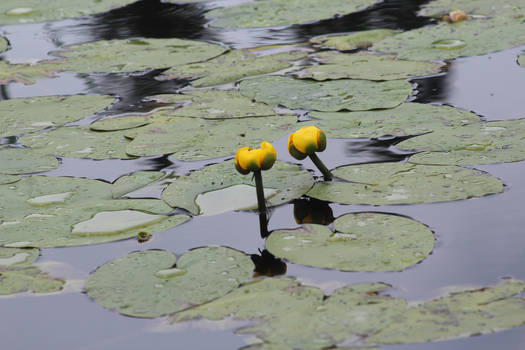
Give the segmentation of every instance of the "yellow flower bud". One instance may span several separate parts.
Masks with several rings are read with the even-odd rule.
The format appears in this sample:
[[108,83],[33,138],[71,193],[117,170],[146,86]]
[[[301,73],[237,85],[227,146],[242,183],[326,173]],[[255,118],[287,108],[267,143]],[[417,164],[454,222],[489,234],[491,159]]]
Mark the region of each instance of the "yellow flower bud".
[[448,17],[451,23],[452,22],[453,23],[468,19],[468,16],[464,11],[456,9],[450,12]]
[[291,134],[290,135],[288,141],[288,150],[291,155],[295,158],[300,160],[304,159],[308,155],[310,155],[316,152],[320,152],[325,150],[326,146],[326,137],[323,131],[314,126],[306,126]]
[[256,149],[252,149],[248,147],[240,148],[237,152],[235,156],[235,166],[238,172],[245,175],[252,171],[261,170],[266,170],[270,169],[273,165],[276,159],[276,153],[274,147],[269,143],[264,140],[261,144],[261,148]]

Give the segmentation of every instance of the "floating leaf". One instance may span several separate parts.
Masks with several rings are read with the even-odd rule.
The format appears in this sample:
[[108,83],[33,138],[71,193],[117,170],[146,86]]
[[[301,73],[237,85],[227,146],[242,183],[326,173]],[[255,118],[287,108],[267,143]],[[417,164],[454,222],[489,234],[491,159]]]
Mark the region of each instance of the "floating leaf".
[[518,64],[522,66],[525,66],[525,55],[520,55],[518,59]]
[[18,181],[22,178],[20,176],[16,175],[11,175],[1,174],[0,172],[0,185],[5,184],[13,183]]
[[326,226],[313,224],[305,225],[295,230],[280,230],[272,232],[266,241],[266,249],[275,256],[286,259],[291,262],[311,266],[348,271],[401,271],[421,261],[430,254],[433,248],[434,238],[431,230],[419,222],[400,216],[376,213],[354,213],[344,215],[335,220],[335,233]]
[[400,59],[423,60],[451,59],[459,57],[480,55],[521,45],[525,43],[525,23],[523,19],[507,17],[497,17],[490,19],[478,19],[466,21],[462,21],[452,24],[445,22],[435,25],[407,31],[388,38],[373,45],[371,49],[375,51],[397,53]]
[[113,184],[111,189],[113,198],[119,198],[129,193],[144,187],[166,176],[165,172],[151,171],[138,171],[131,174],[118,178]]
[[0,269],[0,295],[7,295],[30,291],[34,293],[48,293],[60,291],[64,285],[64,281],[50,278],[50,277],[43,273],[36,267],[27,267],[23,268]]
[[28,64],[10,64],[4,61],[0,61],[0,84],[7,84],[12,82],[19,83],[26,85],[31,85],[35,83],[37,78],[47,78],[55,76],[54,72],[60,68],[55,64],[50,63],[46,64],[36,64],[32,65]]
[[395,55],[375,54],[367,52],[361,52],[353,54],[347,54],[334,51],[325,51],[314,54],[312,57],[320,61],[320,65],[309,67],[294,74],[299,78],[303,79],[306,78],[320,81],[350,78],[351,79],[362,79],[380,81],[388,80],[403,79],[412,77],[429,75],[439,73],[444,64],[442,63],[416,61],[398,60]]
[[157,121],[162,121],[166,119],[164,117],[160,117],[156,114],[149,115],[125,115],[101,119],[96,121],[90,125],[90,129],[94,131],[114,131],[132,129],[150,124]]
[[315,37],[309,40],[315,46],[327,49],[335,49],[341,51],[347,51],[366,48],[370,47],[373,44],[397,33],[397,31],[389,29],[374,29],[355,33],[354,34],[338,36],[325,36]]
[[250,146],[254,147],[264,140],[271,142],[285,135],[296,123],[296,116],[274,116],[269,117],[211,120],[206,120],[198,118],[186,118],[178,117],[162,123],[155,123],[139,129],[135,135],[125,134],[134,137],[133,141],[126,148],[127,154],[133,156],[145,156],[167,154],[172,153],[174,158],[181,160],[194,160],[207,159],[234,154],[237,149],[244,146]]
[[334,176],[353,182],[318,182],[306,195],[319,199],[347,204],[367,204],[374,205],[397,204],[412,204],[438,202],[472,198],[502,192],[503,186],[498,179],[482,171],[454,166],[439,166],[419,165],[395,162],[397,163],[386,163],[345,166],[336,169],[332,172]]
[[401,142],[397,147],[401,149],[425,151],[411,157],[409,161],[414,163],[451,165],[460,164],[485,164],[521,161],[525,159],[525,119],[489,122],[485,122],[458,127],[437,129],[432,133],[420,136]]
[[191,84],[195,87],[202,87],[219,85],[238,81],[246,77],[264,74],[278,71],[292,66],[292,62],[304,58],[306,53],[298,51],[287,52],[264,56],[258,56],[247,50],[233,50],[206,62],[189,64],[171,68],[160,75],[159,78],[163,80],[170,79],[196,79]]
[[525,6],[522,0],[503,0],[496,2],[488,0],[436,0],[423,5],[419,14],[424,16],[439,17],[446,15],[453,9],[461,9],[469,15],[496,16],[512,16],[516,17],[525,15]]
[[310,112],[309,116],[320,120],[307,121],[325,131],[328,137],[333,138],[375,138],[388,135],[399,136],[414,135],[475,122],[481,119],[473,113],[447,106],[435,106],[427,104],[409,103],[404,103],[394,109],[350,112]]
[[221,27],[240,28],[264,27],[273,26],[280,26],[314,21],[332,17],[336,15],[341,15],[364,9],[374,4],[376,0],[334,0],[321,2],[313,0],[257,0],[259,1],[223,8],[216,9],[207,13],[207,16],[216,20],[212,22],[213,26]]
[[154,199],[113,200],[111,191],[112,185],[104,182],[79,178],[32,176],[23,178],[17,182],[0,186],[0,196],[10,205],[0,210],[0,216],[3,221],[0,225],[0,245],[11,247],[49,247],[81,245],[108,242],[133,237],[144,227],[151,232],[165,231],[190,219],[187,215],[160,216],[173,210],[162,201]]
[[58,161],[55,157],[48,155],[41,155],[29,149],[13,148],[7,147],[9,148],[0,148],[0,173],[13,175],[46,171],[54,169],[58,167]]
[[0,36],[0,52],[6,51],[8,48],[9,44],[7,40],[6,39],[6,38]]
[[105,108],[112,102],[114,98],[110,96],[99,96],[75,95],[73,96],[59,96],[39,97],[12,99],[0,101],[0,137],[12,136],[36,131],[50,127],[58,126],[84,118],[93,114]]
[[6,248],[0,247],[0,270],[11,267],[25,267],[29,266],[36,261],[39,256],[39,250],[37,249]]
[[167,251],[155,250],[134,252],[110,262],[100,267],[87,278],[85,289],[89,297],[102,306],[126,315],[138,317],[157,317],[186,309],[192,306],[202,304],[224,295],[237,287],[250,278],[254,268],[250,258],[241,252],[225,247],[204,247],[187,252],[176,261],[176,257]]
[[[185,209],[198,215],[201,211],[196,201],[199,194],[223,189],[237,185],[254,185],[251,176],[238,174],[232,160],[209,166],[194,172],[187,176],[182,176],[168,186],[163,195],[163,199],[171,206]],[[275,190],[267,200],[269,206],[278,205],[299,197],[308,191],[313,184],[313,179],[309,173],[295,165],[277,161],[272,168],[264,172],[263,181],[265,188]],[[244,200],[239,200],[237,204],[233,201],[231,207],[224,207],[225,211],[239,209],[255,209],[257,201],[251,200],[255,205],[247,208]],[[223,204],[220,197],[215,206],[220,206],[221,210]],[[252,193],[253,199],[255,199],[255,193]]]
[[411,86],[407,81],[401,80],[382,82],[375,82],[364,80],[352,80],[346,79],[334,81],[322,82],[305,81],[278,76],[266,76],[253,79],[245,80],[240,83],[240,90],[243,95],[271,105],[282,105],[294,109],[305,109],[321,111],[364,110],[387,108],[392,108],[400,104],[411,95]]

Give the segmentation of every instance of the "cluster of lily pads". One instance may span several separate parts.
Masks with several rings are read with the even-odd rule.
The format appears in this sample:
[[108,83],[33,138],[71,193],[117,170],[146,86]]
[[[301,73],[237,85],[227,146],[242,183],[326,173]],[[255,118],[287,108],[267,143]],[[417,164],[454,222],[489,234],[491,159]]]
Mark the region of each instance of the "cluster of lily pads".
[[[444,22],[402,33],[391,30],[373,30],[341,36],[315,37],[308,46],[291,46],[276,54],[271,50],[238,50],[200,41],[148,38],[101,41],[72,45],[54,53],[58,59],[30,64],[0,63],[0,82],[32,84],[61,72],[123,74],[162,68],[157,80],[188,79],[188,87],[178,94],[148,96],[162,107],[145,114],[110,115],[114,96],[86,95],[37,97],[0,101],[0,138],[17,136],[17,145],[0,145],[0,196],[7,205],[0,206],[0,294],[59,291],[65,282],[49,278],[33,265],[41,248],[95,244],[135,237],[144,230],[153,233],[169,230],[197,216],[257,208],[252,178],[238,173],[231,158],[185,174],[175,174],[168,183],[164,172],[144,171],[123,175],[112,184],[96,180],[34,174],[58,168],[61,158],[127,159],[168,154],[181,162],[231,157],[238,148],[278,140],[305,126],[317,126],[330,138],[373,138],[398,135],[407,138],[396,147],[413,152],[406,162],[346,165],[331,170],[338,181],[321,181],[297,164],[278,161],[265,174],[265,195],[268,206],[276,206],[304,196],[344,204],[416,204],[459,200],[499,193],[504,189],[501,181],[488,173],[463,166],[525,160],[525,119],[487,122],[475,114],[452,107],[409,102],[414,88],[407,79],[443,73],[445,59],[488,53],[525,43],[525,8],[518,0],[501,2],[436,0],[423,7],[421,15],[440,17],[453,7],[462,7],[470,19],[456,23]],[[125,315],[153,318],[170,314],[173,323],[200,318],[215,320],[231,317],[256,321],[255,325],[237,331],[256,334],[261,341],[248,349],[320,349],[332,347],[352,337],[354,347],[448,339],[515,327],[525,323],[525,283],[510,279],[495,287],[459,292],[413,306],[383,293],[389,286],[377,283],[344,287],[325,297],[319,288],[303,285],[291,278],[253,278],[254,265],[248,254],[229,248],[212,246],[191,250],[178,258],[166,250],[137,251],[109,262],[92,273],[84,284],[87,295],[101,305]],[[431,230],[423,224],[400,215],[366,212],[341,215],[331,226],[305,222],[299,229],[273,231],[264,244],[272,255],[293,263],[345,271],[401,271],[423,261],[432,251],[435,239]],[[208,11],[212,26],[231,28],[281,26],[317,20],[362,9],[375,3],[370,0],[318,1],[260,0]],[[4,0],[0,6],[0,24],[40,22],[95,13],[132,2],[121,0],[96,1],[84,7],[85,1],[56,1],[43,12],[37,0]],[[164,185],[162,199],[133,199],[133,192]],[[67,124],[90,119],[104,109],[107,116],[90,123]],[[294,325],[306,318],[312,321],[298,330]],[[1,38],[0,51],[9,49],[8,40]],[[298,122],[298,116],[307,113],[307,120]],[[188,214],[172,213],[180,208]]]

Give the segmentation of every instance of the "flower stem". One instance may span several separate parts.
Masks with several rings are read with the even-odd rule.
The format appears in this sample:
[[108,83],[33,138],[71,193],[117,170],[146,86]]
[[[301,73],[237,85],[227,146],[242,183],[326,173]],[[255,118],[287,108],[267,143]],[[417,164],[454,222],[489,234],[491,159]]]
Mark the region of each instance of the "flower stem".
[[328,169],[322,162],[315,153],[313,153],[310,155],[309,156],[312,161],[322,173],[325,180],[326,181],[331,181],[332,179],[332,175],[330,171]]
[[256,185],[257,199],[258,203],[259,217],[261,237],[265,238],[268,236],[267,219],[267,210],[265,202],[264,190],[261,172],[260,170],[254,171],[254,176]]

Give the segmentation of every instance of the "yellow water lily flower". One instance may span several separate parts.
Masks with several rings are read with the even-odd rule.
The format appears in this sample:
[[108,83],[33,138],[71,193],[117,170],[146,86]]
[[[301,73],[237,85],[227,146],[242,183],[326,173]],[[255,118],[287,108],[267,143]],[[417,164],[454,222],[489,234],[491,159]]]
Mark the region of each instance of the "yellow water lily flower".
[[235,166],[238,172],[245,175],[252,171],[262,170],[266,170],[270,169],[273,165],[276,159],[276,153],[274,147],[269,142],[263,141],[260,148],[256,149],[252,149],[248,147],[244,147],[239,149],[236,153],[235,158]]
[[293,133],[290,134],[288,140],[288,150],[291,155],[295,158],[299,160],[306,158],[306,156],[314,154],[316,152],[320,152],[325,150],[326,146],[326,137],[323,131],[314,126],[306,126]]

